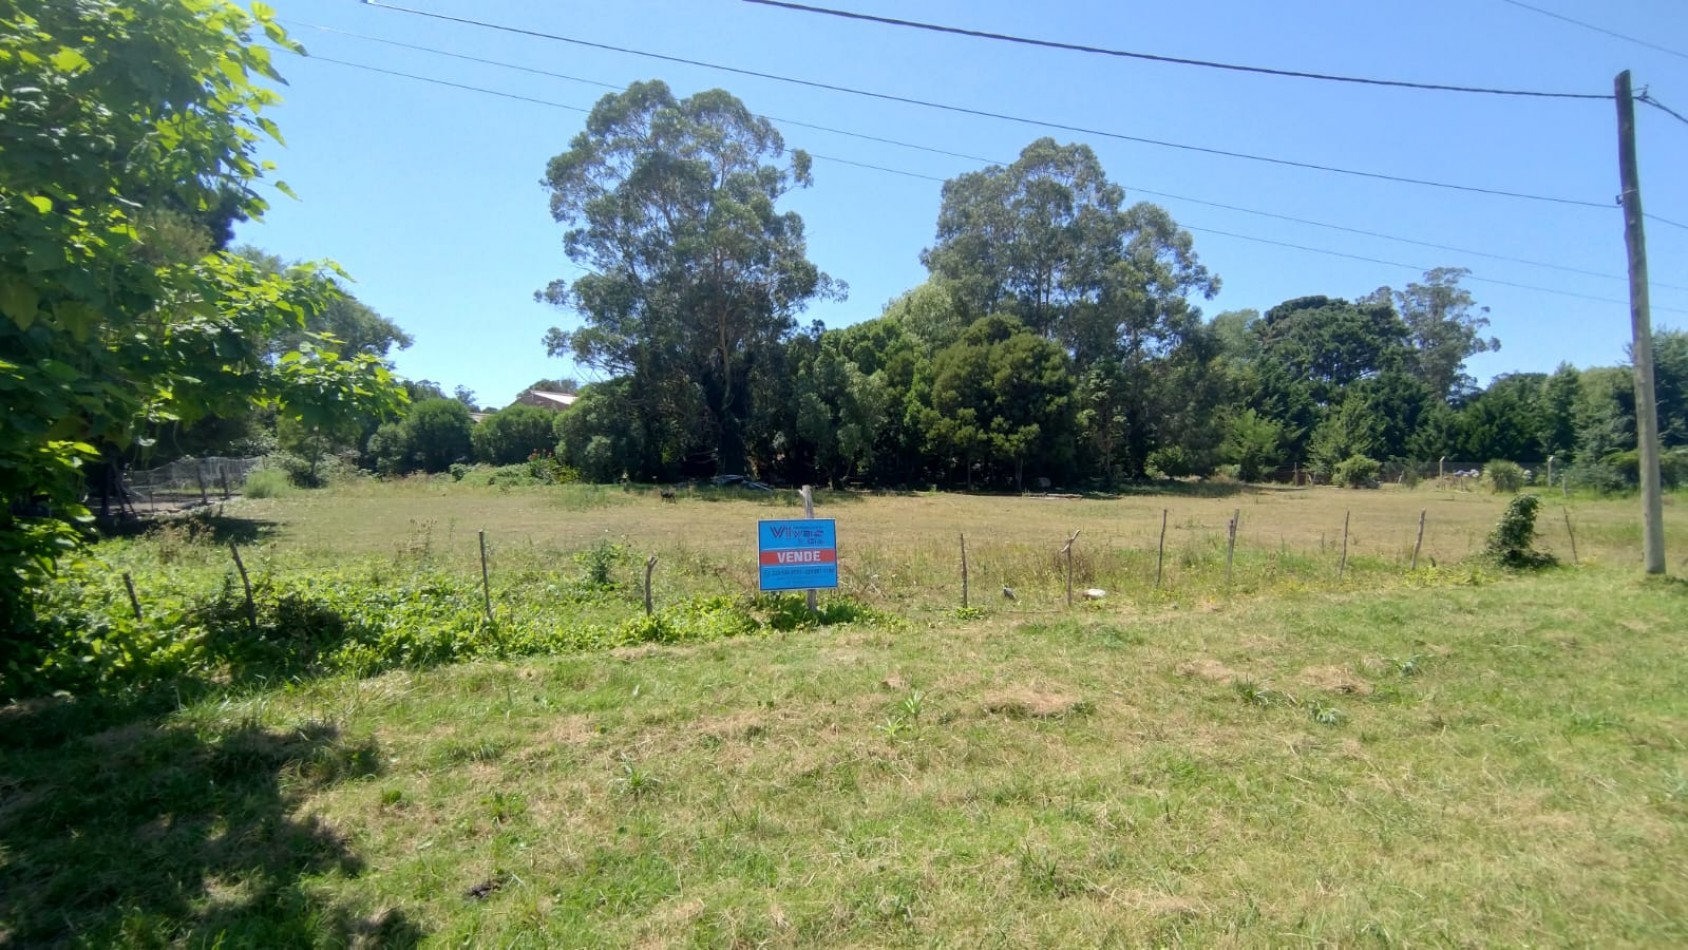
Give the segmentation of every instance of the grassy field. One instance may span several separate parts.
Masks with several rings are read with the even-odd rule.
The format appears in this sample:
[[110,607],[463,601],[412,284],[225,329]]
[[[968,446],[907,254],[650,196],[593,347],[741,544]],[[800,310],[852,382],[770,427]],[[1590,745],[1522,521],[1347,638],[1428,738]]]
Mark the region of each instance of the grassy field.
[[[57,700],[0,709],[0,944],[649,946],[842,945],[1684,945],[1688,931],[1688,667],[1681,662],[1688,584],[1639,577],[1634,502],[1571,501],[1581,564],[1524,576],[1460,567],[1502,506],[1484,495],[1316,490],[1083,501],[943,496],[823,497],[859,595],[908,619],[721,640],[258,686],[198,698],[148,697],[127,705]],[[478,572],[475,531],[489,531],[496,576],[569,560],[606,536],[667,566],[656,588],[742,590],[749,578],[750,521],[789,514],[782,501],[679,499],[588,489],[490,491],[437,482],[348,488],[241,505],[250,557],[263,572],[377,562]],[[223,549],[172,533],[108,549],[120,567],[213,572]],[[1089,582],[1111,588],[1103,602],[1061,611],[1053,554],[1075,528]],[[966,530],[983,610],[957,617],[954,546]],[[1235,580],[1223,584],[1223,524],[1243,510]],[[1170,509],[1166,591],[1151,589],[1161,508]],[[1420,509],[1437,570],[1405,571]],[[1350,572],[1335,580],[1343,513],[1351,509]],[[1568,555],[1562,519],[1543,544]],[[995,589],[1006,581],[1022,592],[1011,605]]]
[[[920,614],[960,605],[959,534],[967,534],[973,603],[1005,608],[998,589],[1007,584],[1018,594],[1017,610],[1046,611],[1064,607],[1065,567],[1056,554],[1072,531],[1081,531],[1074,558],[1075,584],[1134,601],[1197,601],[1224,594],[1315,588],[1362,587],[1391,583],[1407,572],[1421,513],[1426,517],[1420,566],[1453,566],[1479,552],[1507,498],[1486,493],[1422,490],[1353,491],[1234,486],[1187,486],[1176,492],[1089,499],[942,494],[876,495],[818,492],[818,516],[838,519],[842,592],[867,603]],[[313,565],[377,560],[478,573],[478,530],[487,532],[495,588],[502,578],[575,575],[575,555],[606,540],[622,548],[629,565],[658,555],[657,592],[671,598],[703,593],[741,593],[755,590],[755,520],[800,514],[794,494],[686,493],[667,503],[654,490],[588,486],[494,490],[437,478],[391,483],[361,482],[328,491],[244,503],[231,511],[257,528],[260,565],[282,571]],[[1539,547],[1571,561],[1568,516],[1582,560],[1612,564],[1635,559],[1641,540],[1636,501],[1548,496],[1539,524]],[[1228,583],[1225,567],[1227,521],[1240,514],[1236,554]],[[1688,511],[1672,496],[1666,521],[1676,532],[1688,527]],[[1162,589],[1154,589],[1163,510],[1167,526]],[[1347,569],[1341,567],[1345,517],[1349,525]]]

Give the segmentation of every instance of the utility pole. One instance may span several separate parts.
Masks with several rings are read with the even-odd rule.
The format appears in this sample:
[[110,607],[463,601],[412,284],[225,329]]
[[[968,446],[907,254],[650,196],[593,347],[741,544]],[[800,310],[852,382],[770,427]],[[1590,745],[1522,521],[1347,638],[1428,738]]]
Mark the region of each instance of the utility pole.
[[1648,574],[1663,574],[1666,568],[1664,547],[1658,423],[1654,384],[1654,358],[1650,318],[1649,290],[1642,209],[1635,140],[1634,102],[1629,71],[1625,70],[1615,78],[1615,95],[1618,113],[1619,158],[1628,260],[1633,344],[1632,349],[1644,529],[1643,533],[1645,568]]

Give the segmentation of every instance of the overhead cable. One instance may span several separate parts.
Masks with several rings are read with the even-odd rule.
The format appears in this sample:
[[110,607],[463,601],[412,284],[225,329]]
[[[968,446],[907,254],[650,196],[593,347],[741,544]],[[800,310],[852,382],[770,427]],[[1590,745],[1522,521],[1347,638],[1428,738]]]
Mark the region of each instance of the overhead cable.
[[[590,111],[581,107],[525,96],[314,55],[308,59],[404,78],[581,113]],[[1186,230],[1366,262],[1423,271],[1429,270],[1415,265],[1318,248],[1203,227],[1180,225]],[[1605,303],[1621,304],[1625,301],[1532,285],[1470,275],[1468,280]],[[901,176],[938,182],[946,180],[931,175],[814,153],[808,153],[815,159]],[[1654,305],[1655,311],[1688,314],[1688,310]]]
[[1612,100],[1612,94],[1561,92],[1470,86],[1343,75],[1238,64],[1091,46],[862,13],[781,0],[743,0],[748,3],[794,11],[899,27],[1080,53],[1271,76],[1429,91],[1577,100]]
[[[1368,230],[1150,189],[1126,183],[1127,190],[1144,194],[1401,243],[1558,271],[1626,282],[1627,276],[1425,241]],[[495,59],[477,57],[446,50],[289,19],[285,21],[291,25],[447,57],[608,89],[622,89],[620,85]],[[787,125],[817,130],[857,139],[999,166],[1009,165],[1007,161],[849,130],[760,113],[759,118]],[[835,162],[860,165],[903,176],[941,182],[944,178],[830,157]],[[1656,286],[1688,290],[1688,286],[1655,282]]]
[[362,3],[372,8],[599,49],[881,100],[1016,123],[1171,149],[1362,178],[1540,202],[1606,209],[1612,207],[1606,202],[1527,193],[1345,168],[1138,136],[1075,125],[861,89],[579,39],[557,34],[366,0]]
[[1688,59],[1688,53],[1669,48],[1566,16],[1517,0],[1500,0],[1513,6],[1599,33],[1684,59]]

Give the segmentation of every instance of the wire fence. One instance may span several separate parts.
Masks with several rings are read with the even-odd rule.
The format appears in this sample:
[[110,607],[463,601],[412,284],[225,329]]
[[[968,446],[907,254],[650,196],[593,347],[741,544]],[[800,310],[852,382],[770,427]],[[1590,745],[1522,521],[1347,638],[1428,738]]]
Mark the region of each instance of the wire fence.
[[131,470],[125,473],[124,484],[127,505],[138,514],[173,511],[229,499],[240,493],[247,477],[262,461],[261,457],[239,458],[219,457],[191,458],[177,459],[165,465],[145,470]]

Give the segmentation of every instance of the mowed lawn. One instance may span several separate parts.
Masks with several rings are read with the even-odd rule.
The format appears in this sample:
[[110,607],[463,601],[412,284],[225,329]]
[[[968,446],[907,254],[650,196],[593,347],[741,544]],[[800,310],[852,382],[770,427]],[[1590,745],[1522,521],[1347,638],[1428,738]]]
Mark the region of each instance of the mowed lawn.
[[[1688,583],[1639,576],[1631,502],[1571,501],[1582,563],[1527,576],[1454,569],[1503,505],[1489,495],[1268,491],[1221,498],[1150,496],[1104,501],[926,496],[824,500],[821,514],[837,517],[845,556],[948,568],[959,531],[1002,571],[1040,569],[1073,528],[1097,547],[1152,553],[1162,507],[1170,509],[1184,597],[1151,597],[1152,577],[1097,603],[1061,610],[1053,573],[1011,605],[991,586],[978,592],[986,609],[957,616],[954,581],[880,585],[886,603],[907,600],[907,623],[819,628],[753,638],[293,683],[153,710],[52,702],[0,711],[0,945],[63,941],[100,945],[846,946],[1335,945],[1682,945],[1688,942]],[[791,513],[779,503],[413,485],[342,489],[231,508],[272,525],[254,549],[278,571],[316,560],[429,557],[476,570],[474,531],[485,526],[505,566],[518,556],[561,557],[607,534],[663,556],[688,583],[741,584],[725,565],[750,551],[748,523]],[[1311,584],[1267,574],[1273,558],[1307,557],[1309,577],[1337,570],[1331,539],[1351,509],[1351,557],[1375,562],[1340,582]],[[1249,572],[1227,588],[1206,553],[1239,507]],[[1422,509],[1442,568],[1407,574],[1404,562]],[[1095,573],[1153,570],[1153,561],[1097,559]]]

